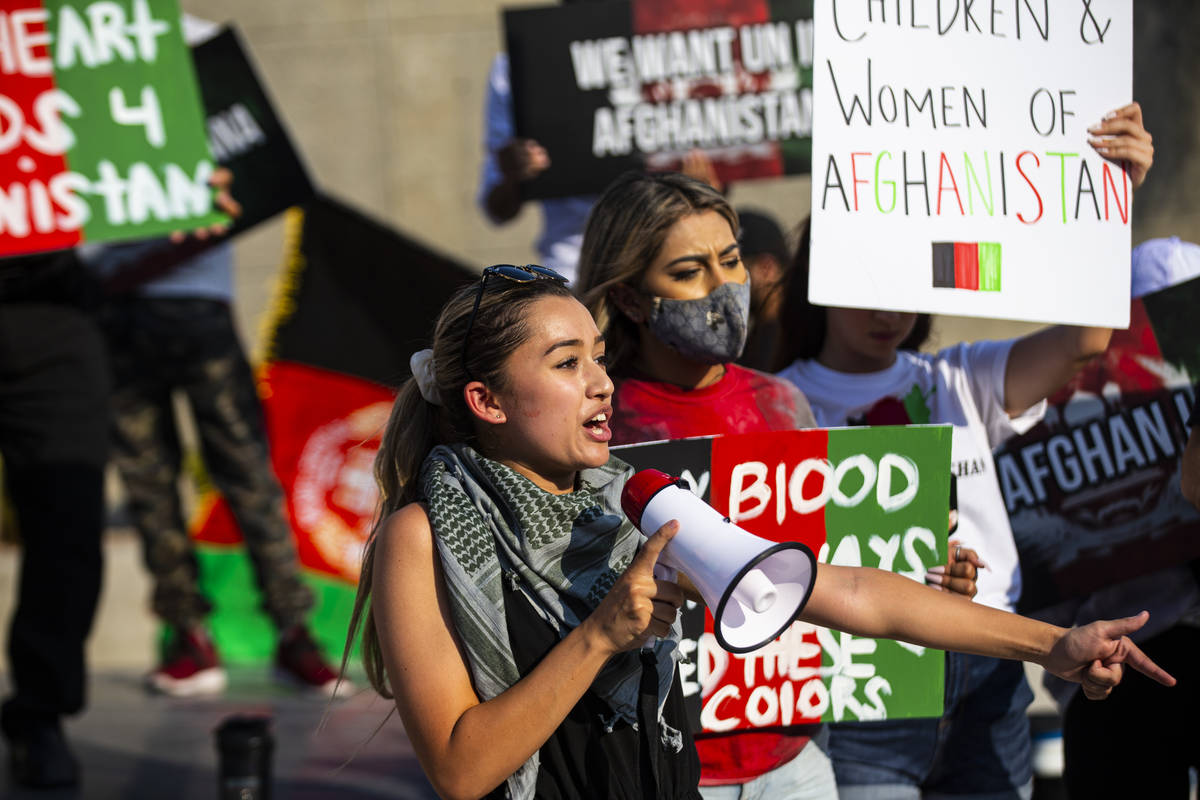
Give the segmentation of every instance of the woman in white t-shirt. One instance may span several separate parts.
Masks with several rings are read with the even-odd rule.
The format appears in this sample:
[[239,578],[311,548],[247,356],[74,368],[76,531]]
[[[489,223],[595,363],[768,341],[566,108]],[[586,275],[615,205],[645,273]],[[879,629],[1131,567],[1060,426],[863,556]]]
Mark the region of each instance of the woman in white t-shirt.
[[[978,560],[952,561],[948,570],[927,575],[927,582],[947,586],[974,578],[978,592],[974,601],[1012,612],[1021,589],[1017,554],[990,451],[1006,439],[1029,428],[1042,417],[1044,400],[1108,345],[1111,329],[1053,326],[1015,340],[954,345],[935,354],[917,353],[931,329],[928,315],[863,309],[817,307],[808,302],[809,230],[806,221],[786,289],[776,369],[805,393],[820,427],[869,424],[948,423],[954,425],[951,460],[957,488],[957,543],[978,553],[988,567],[977,572]],[[1025,710],[1032,697],[1021,666],[981,657],[952,654],[947,656],[944,717],[833,725],[830,748],[842,800],[907,800],[929,793],[981,798],[1031,797],[1032,779],[1029,733]],[[1151,139],[1142,124],[1140,107],[1135,103],[1111,113],[1093,129],[1092,145],[1105,157],[1127,159],[1135,189],[1152,163]]]
[[[979,554],[988,567],[977,571],[978,560],[952,561],[947,571],[926,575],[932,585],[975,580],[977,602],[1012,612],[1021,587],[1016,549],[991,456],[993,447],[1036,424],[1044,409],[1044,398],[1068,380],[1086,361],[1105,350],[1111,332],[1107,329],[1056,326],[1017,340],[956,345],[934,354],[916,352],[930,333],[929,315],[815,306],[808,303],[808,226],[806,221],[787,291],[781,326],[785,338],[778,355],[779,374],[806,393],[819,426],[949,423],[953,425],[951,468],[955,478],[958,510],[955,542]],[[982,657],[948,654],[944,718],[833,725],[830,748],[842,799],[919,797],[925,791],[1004,797],[1030,796],[1032,777],[1026,707],[1033,698],[1020,665]]]

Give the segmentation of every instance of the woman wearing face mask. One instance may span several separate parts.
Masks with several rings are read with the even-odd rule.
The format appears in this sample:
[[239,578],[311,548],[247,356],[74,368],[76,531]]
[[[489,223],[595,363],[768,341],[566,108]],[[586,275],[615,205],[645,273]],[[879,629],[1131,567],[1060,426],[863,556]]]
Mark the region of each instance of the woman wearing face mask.
[[[777,364],[778,374],[806,392],[821,426],[923,423],[953,424],[952,468],[957,480],[958,540],[979,552],[989,567],[978,573],[975,602],[1011,612],[1021,591],[1017,554],[990,451],[1006,439],[1035,425],[1044,411],[1044,401],[1109,344],[1111,329],[1059,325],[1014,340],[956,345],[934,354],[917,353],[930,331],[930,316],[877,310],[821,307],[808,303],[809,226],[806,220],[785,290]],[[1033,698],[1020,665],[1008,661],[953,654],[947,655],[944,717],[832,725],[830,747],[842,800],[894,800],[949,795],[976,798],[1029,798],[1032,793],[1031,751],[1026,708]],[[1140,107],[1135,103],[1112,113],[1091,131],[1099,137],[1091,142],[1104,157],[1130,159],[1132,183],[1136,189],[1151,165],[1153,148],[1141,121]],[[949,574],[927,576],[933,582],[948,580]]]
[[[804,395],[785,381],[734,364],[746,340],[750,298],[749,277],[738,250],[736,214],[723,196],[705,184],[675,173],[646,175],[629,173],[609,186],[591,212],[581,252],[579,293],[607,338],[610,367],[616,386],[612,421],[613,445],[666,439],[815,427],[815,422]],[[824,736],[823,725],[791,725],[749,731],[696,733],[702,768],[702,792],[706,798],[763,797],[826,798],[836,796],[831,765],[819,747],[807,746],[812,738]]]
[[610,185],[592,210],[584,237],[577,290],[607,338],[610,362],[617,387],[613,444],[693,436],[813,427],[815,423],[804,396],[785,381],[732,364],[743,348],[748,328],[750,290],[748,274],[738,252],[736,214],[722,195],[706,184],[675,173],[645,175],[629,172]]

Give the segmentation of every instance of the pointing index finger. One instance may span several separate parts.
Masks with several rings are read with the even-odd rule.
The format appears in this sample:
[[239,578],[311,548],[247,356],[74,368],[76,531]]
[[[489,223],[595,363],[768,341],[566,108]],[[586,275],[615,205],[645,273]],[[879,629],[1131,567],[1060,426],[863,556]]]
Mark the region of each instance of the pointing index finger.
[[630,567],[643,565],[652,570],[662,551],[678,530],[679,524],[677,520],[670,520],[662,526],[642,544]]
[[1131,641],[1126,639],[1124,643],[1126,651],[1124,662],[1153,680],[1165,686],[1172,686],[1176,685],[1176,679],[1153,661]]

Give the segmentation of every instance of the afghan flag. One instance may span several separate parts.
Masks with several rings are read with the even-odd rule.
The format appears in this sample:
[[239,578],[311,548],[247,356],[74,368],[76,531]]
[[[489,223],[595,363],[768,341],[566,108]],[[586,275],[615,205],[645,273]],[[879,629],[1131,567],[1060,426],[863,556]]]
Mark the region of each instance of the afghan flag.
[[[437,312],[455,289],[475,276],[464,266],[326,196],[318,195],[307,207],[287,212],[286,258],[267,328],[268,351],[258,372],[273,465],[287,495],[287,505],[302,568],[318,599],[311,621],[314,634],[329,653],[341,655],[364,544],[373,522],[378,498],[372,467],[397,386],[409,376],[408,357],[427,343]],[[208,492],[192,525],[200,560],[202,589],[216,606],[210,621],[222,655],[230,661],[259,661],[270,657],[276,638],[268,618],[260,611],[258,592],[239,531],[225,502],[214,492]]]
[[155,237],[228,220],[213,210],[213,192],[208,182],[214,169],[190,53],[182,37],[178,0],[0,0],[0,239],[0,257],[65,248],[83,243]]

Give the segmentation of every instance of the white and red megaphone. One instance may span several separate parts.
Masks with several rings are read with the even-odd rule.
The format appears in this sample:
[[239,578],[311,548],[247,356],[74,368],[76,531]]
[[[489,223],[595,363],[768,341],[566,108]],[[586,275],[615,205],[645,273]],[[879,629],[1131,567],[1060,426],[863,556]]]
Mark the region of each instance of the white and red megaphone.
[[752,651],[770,642],[785,630],[807,602],[815,580],[816,560],[809,548],[798,542],[777,543],[754,535],[737,526],[667,474],[650,468],[632,475],[622,493],[622,508],[632,523],[648,536],[673,519],[679,521],[679,531],[660,554],[659,563],[686,573],[701,594],[714,619],[714,631],[720,646],[734,654]]

